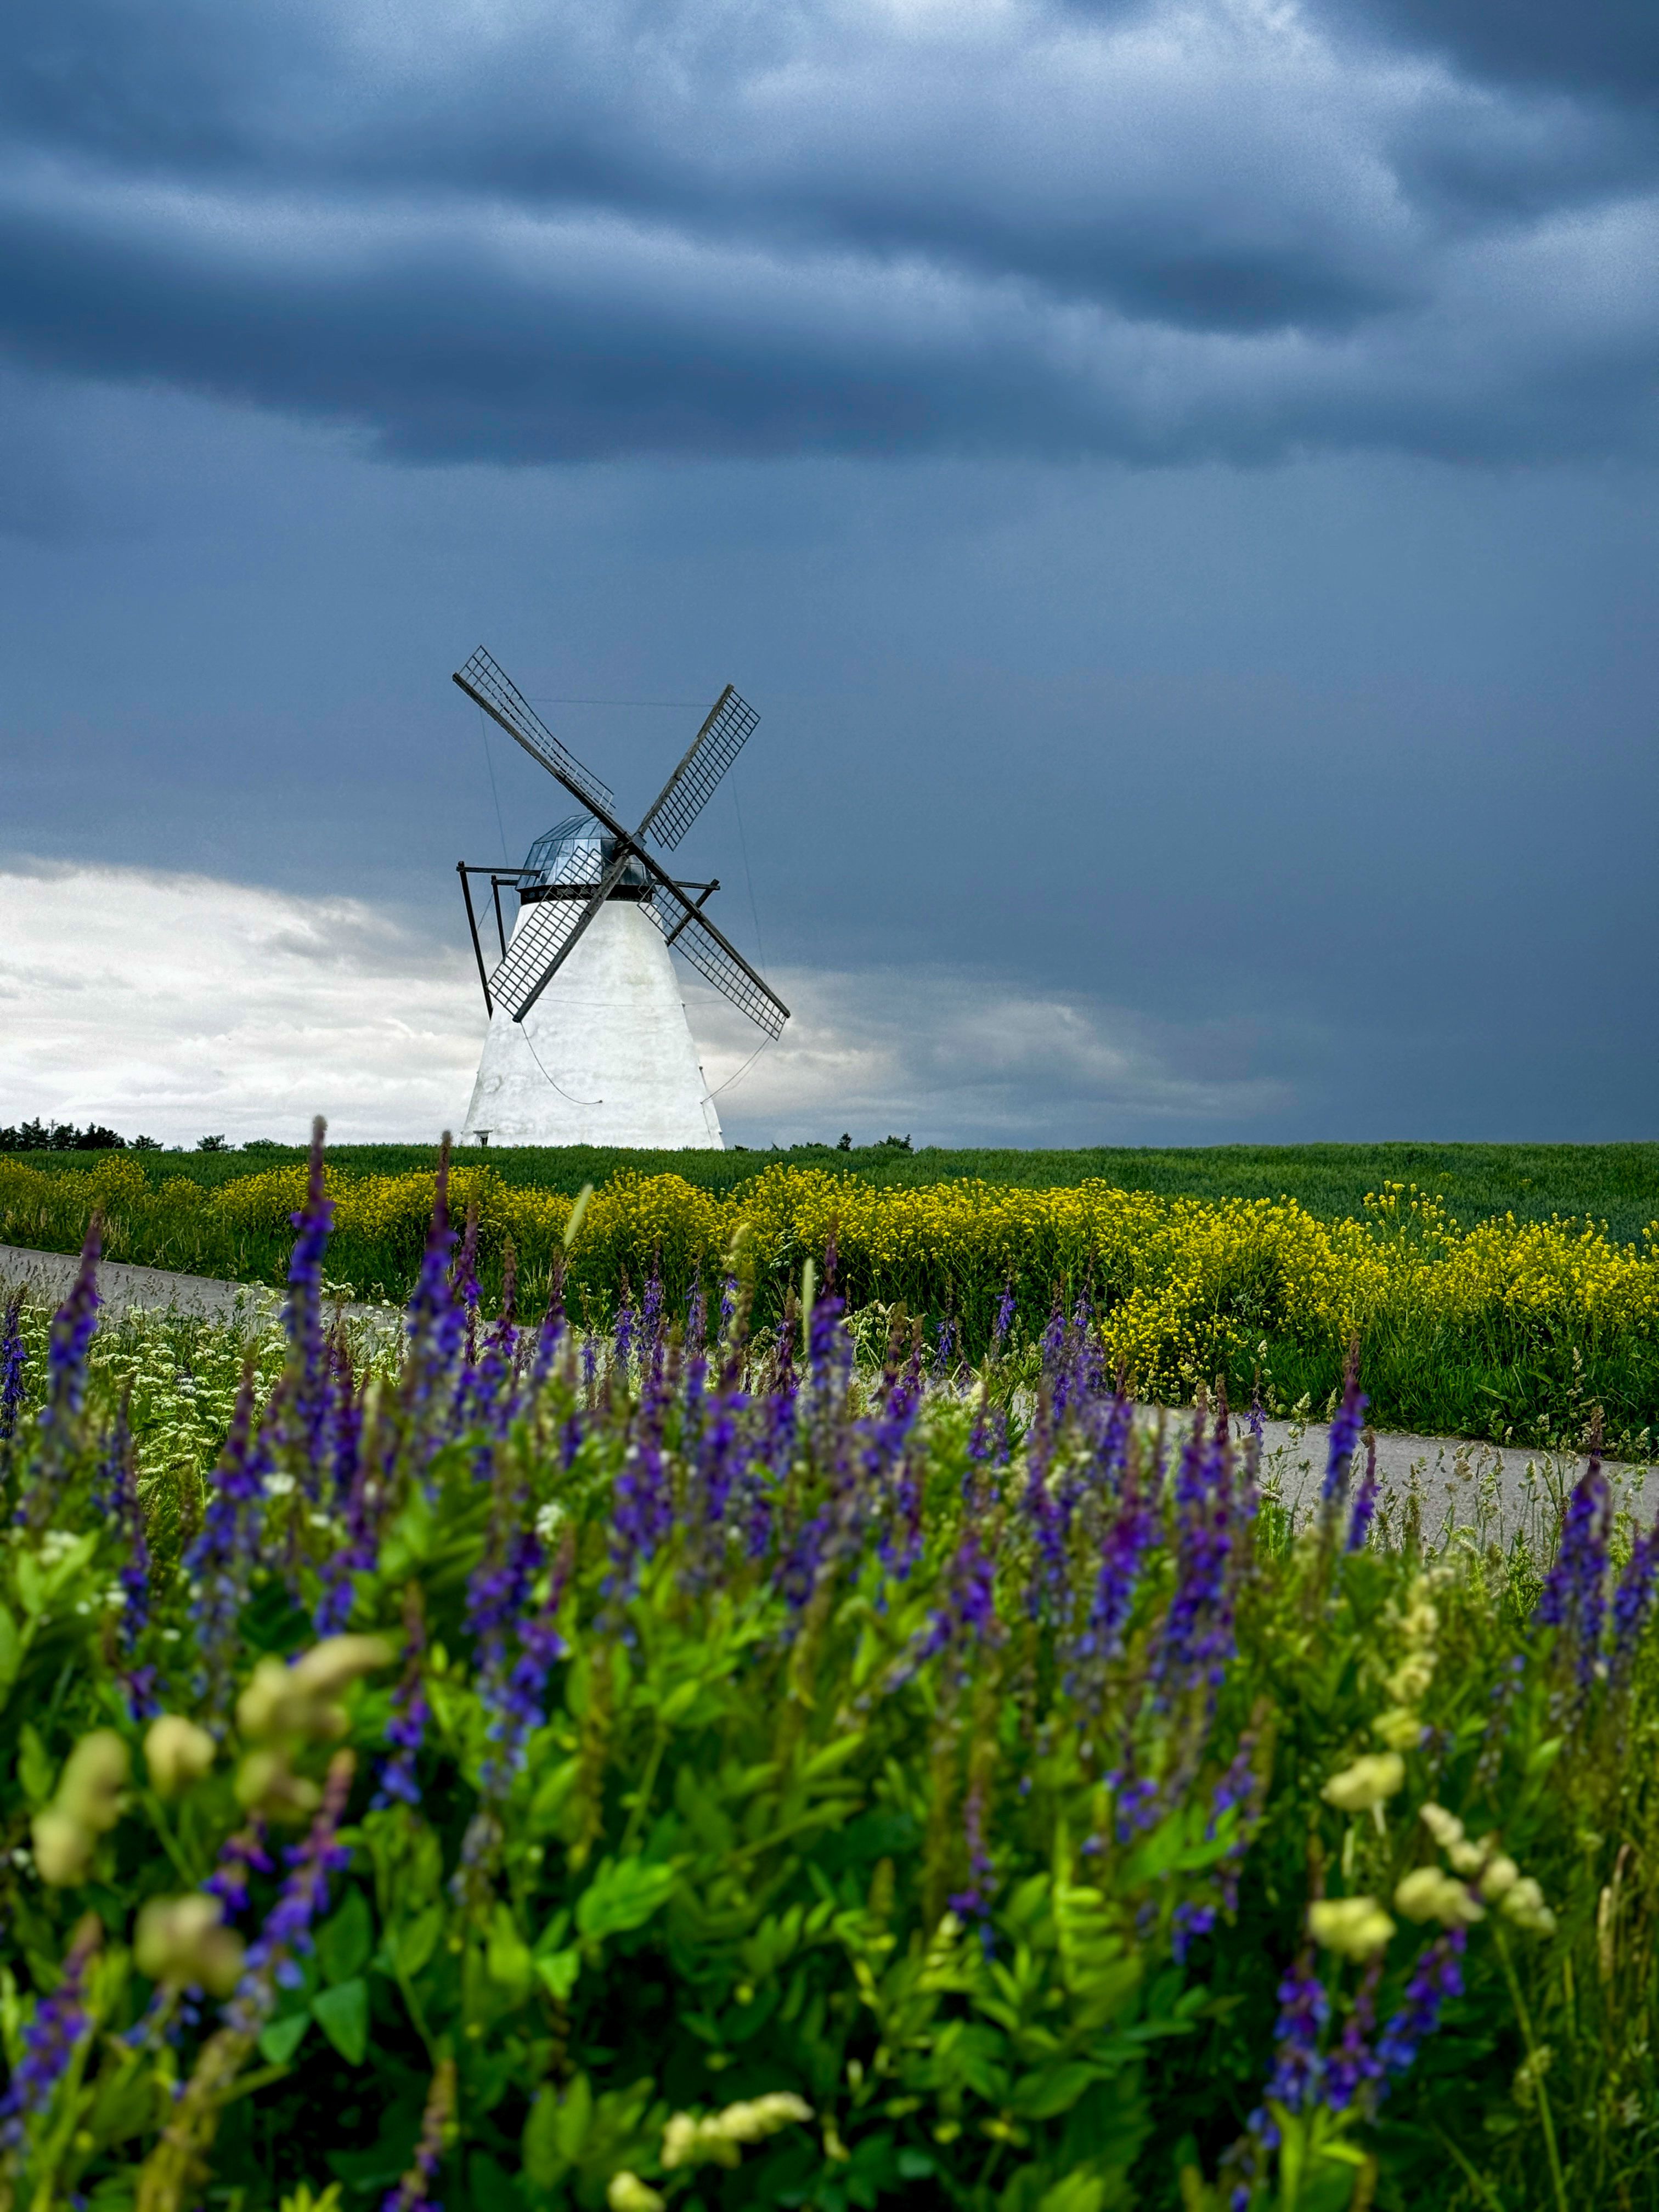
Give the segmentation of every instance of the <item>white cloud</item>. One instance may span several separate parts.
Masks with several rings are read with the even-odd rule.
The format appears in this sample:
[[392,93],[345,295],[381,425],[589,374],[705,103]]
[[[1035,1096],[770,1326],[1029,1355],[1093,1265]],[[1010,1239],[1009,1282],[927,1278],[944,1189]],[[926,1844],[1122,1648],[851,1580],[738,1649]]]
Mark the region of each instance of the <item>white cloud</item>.
[[[354,899],[313,900],[211,878],[72,864],[0,872],[0,1120],[90,1120],[188,1145],[205,1133],[299,1140],[321,1110],[336,1141],[431,1140],[461,1117],[483,1032],[476,981],[466,957]],[[1132,1013],[965,973],[896,966],[854,973],[780,971],[774,979],[795,1012],[781,1042],[754,1056],[757,1036],[726,1003],[692,986],[687,1000],[729,1139],[749,1143],[912,1133],[918,1142],[1121,1142],[1155,1125],[1178,1139],[1284,1108],[1285,1086],[1251,1071],[1252,1040],[1226,1027],[1164,1026]]]
[[0,873],[0,1024],[7,1039],[0,1081],[0,1121],[33,1117],[103,1121],[123,1132],[190,1144],[204,1133],[301,1139],[319,1110],[340,1141],[432,1138],[464,1108],[477,1053],[477,984],[452,949],[419,939],[355,899],[313,901],[211,878],[91,865]]

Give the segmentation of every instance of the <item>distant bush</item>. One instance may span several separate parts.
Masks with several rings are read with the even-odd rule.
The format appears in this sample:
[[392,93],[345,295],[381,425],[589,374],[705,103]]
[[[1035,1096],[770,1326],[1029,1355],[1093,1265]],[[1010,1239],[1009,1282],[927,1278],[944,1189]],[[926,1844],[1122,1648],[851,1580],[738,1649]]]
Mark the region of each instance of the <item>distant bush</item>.
[[[127,1140],[115,1131],[93,1122],[82,1128],[71,1124],[45,1124],[36,1120],[12,1127],[0,1127],[0,1152],[35,1152],[98,1151],[125,1148]],[[146,1146],[152,1140],[139,1139],[138,1145]]]

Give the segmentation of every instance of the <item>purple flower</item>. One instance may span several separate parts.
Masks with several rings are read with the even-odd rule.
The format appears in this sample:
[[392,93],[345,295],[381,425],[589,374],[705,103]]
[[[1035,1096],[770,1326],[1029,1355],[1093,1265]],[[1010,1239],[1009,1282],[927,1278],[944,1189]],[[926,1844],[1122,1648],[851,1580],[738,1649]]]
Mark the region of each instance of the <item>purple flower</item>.
[[257,2037],[271,2014],[278,1986],[295,1986],[301,1978],[295,1955],[311,1952],[313,1924],[327,1910],[329,1875],[349,1863],[350,1853],[337,1838],[349,1796],[354,1768],[353,1753],[341,1750],[331,1760],[322,1802],[306,1840],[283,1854],[289,1870],[265,1922],[246,1952],[242,1978],[224,2014],[228,2026],[242,2033]]
[[465,1325],[449,1287],[449,1256],[455,1241],[448,1224],[447,1195],[450,1140],[446,1133],[435,1179],[434,1210],[421,1267],[405,1312],[409,1346],[404,1376],[404,1396],[417,1422],[431,1426],[447,1408],[443,1401],[453,1387],[453,1372]]
[[0,1330],[0,1443],[13,1440],[23,1394],[26,1352],[20,1322],[24,1293],[21,1285],[8,1301]]
[[1000,1354],[1007,1338],[1016,1312],[1016,1303],[1013,1282],[1011,1277],[1004,1288],[994,1320],[989,1351],[994,1358]]
[[[1318,2048],[1319,2034],[1329,2015],[1329,2001],[1322,1985],[1312,1970],[1311,1954],[1305,1951],[1280,1982],[1277,1993],[1280,2008],[1276,2026],[1273,2067],[1266,2086],[1264,2102],[1277,2103],[1291,2113],[1299,2113],[1316,2100],[1323,2074],[1323,2062]],[[1252,2115],[1251,2128],[1269,2148],[1278,2142],[1278,2128],[1263,2112]]]
[[81,2042],[92,2026],[83,1999],[86,1971],[102,1939],[102,1927],[96,1916],[88,1912],[79,1923],[56,1989],[39,2000],[33,2014],[23,2032],[23,2051],[0,2105],[0,2146],[15,2152],[23,2143],[27,2119],[46,2110]]
[[1599,1655],[1606,1602],[1605,1587],[1610,1500],[1607,1483],[1598,1456],[1592,1455],[1568,1503],[1556,1559],[1545,1583],[1534,1614],[1534,1626],[1560,1629],[1565,1648],[1571,1654],[1580,1691],[1589,1688]]
[[1202,1683],[1212,1698],[1234,1650],[1231,1452],[1224,1431],[1224,1415],[1214,1425],[1196,1414],[1183,1452],[1176,1485],[1176,1586],[1154,1667],[1159,1703],[1168,1706],[1189,1686]]
[[392,1755],[382,1763],[373,1806],[379,1810],[394,1801],[413,1805],[420,1802],[416,1759],[423,1742],[430,1711],[424,1687],[424,1657],[427,1641],[422,1587],[412,1580],[406,1589],[404,1606],[404,1661],[403,1672],[393,1695],[384,1740],[392,1748]]
[[244,1828],[232,1832],[222,1844],[214,1871],[203,1884],[204,1890],[221,1899],[225,1921],[230,1922],[248,1908],[251,1871],[268,1875],[274,1871],[274,1863],[266,1848],[264,1820],[256,1813]]
[[197,1686],[214,1718],[224,1714],[239,1645],[239,1624],[257,1557],[270,1460],[264,1441],[253,1430],[254,1370],[251,1357],[245,1364],[232,1422],[214,1474],[202,1527],[185,1553],[185,1565],[192,1585],[191,1610],[201,1664]]
[[482,1293],[477,1272],[479,1219],[478,1204],[475,1200],[468,1205],[461,1243],[453,1267],[451,1279],[452,1293],[464,1315],[464,1363],[468,1384],[477,1357],[477,1318]]
[[57,1477],[62,1474],[72,1451],[84,1401],[87,1356],[101,1301],[96,1288],[96,1272],[100,1250],[101,1214],[95,1211],[88,1227],[76,1279],[52,1322],[47,1358],[47,1401],[38,1418],[42,1445],[39,1473],[16,1510],[18,1522],[34,1526],[50,1515]]
[[441,2163],[445,2137],[455,2104],[456,2071],[454,2061],[447,2057],[441,2061],[432,2080],[413,2163],[399,2182],[382,2200],[381,2212],[441,2212],[441,2202],[432,2196],[432,2188]]
[[100,1490],[100,1506],[118,1529],[121,1541],[121,1562],[116,1577],[124,1598],[115,1635],[118,1652],[128,1670],[124,1677],[133,1719],[146,1718],[156,1710],[153,1692],[153,1668],[134,1669],[131,1663],[149,1624],[151,1609],[150,1559],[144,1515],[140,1503],[127,1398],[124,1396],[108,1443]]
[[988,1775],[984,1760],[975,1759],[964,1807],[963,1818],[969,1873],[969,1887],[948,1897],[949,1908],[964,1920],[975,1924],[983,1955],[989,1960],[994,1952],[991,1902],[995,1873],[986,1836]]
[[1376,1996],[1385,1961],[1381,1953],[1372,1958],[1360,1983],[1338,2048],[1326,2061],[1324,2101],[1332,2112],[1346,2111],[1369,2086],[1382,2081],[1385,2072],[1384,2062],[1370,2049],[1368,2039],[1374,2024]]
[[283,1317],[289,1344],[288,1411],[292,1420],[299,1463],[297,1471],[309,1495],[318,1496],[329,1406],[329,1386],[323,1322],[323,1263],[333,1218],[333,1206],[325,1194],[324,1154],[325,1120],[318,1115],[313,1126],[306,1200],[289,1218],[296,1234],[288,1271],[288,1293]]
[[1413,2063],[1421,2043],[1437,2030],[1445,1999],[1461,1995],[1463,1988],[1461,1961],[1467,1942],[1466,1930],[1457,1927],[1434,1942],[1421,1954],[1405,1994],[1405,2004],[1389,2019],[1376,2045],[1376,2059],[1381,2074],[1398,2076]]
[[1343,1398],[1330,1425],[1327,1467],[1321,1495],[1326,1508],[1336,1510],[1346,1496],[1350,1469],[1361,1432],[1364,1414],[1369,1401],[1358,1385],[1358,1349],[1357,1339],[1350,1347],[1345,1375]]
[[1079,1658],[1107,1661],[1117,1656],[1133,1608],[1142,1565],[1158,1529],[1153,1509],[1127,1476],[1127,1457],[1122,1446],[1127,1443],[1129,1411],[1126,1400],[1124,1422],[1109,1424],[1102,1457],[1107,1464],[1124,1469],[1126,1474],[1118,1510],[1107,1528],[1086,1629],[1078,1644]]
[[1377,1501],[1376,1447],[1375,1434],[1368,1432],[1366,1437],[1366,1460],[1365,1471],[1353,1503],[1346,1549],[1350,1553],[1362,1551],[1367,1544]]
[[890,1693],[910,1680],[926,1661],[953,1646],[960,1650],[980,1641],[996,1640],[1001,1632],[994,1605],[995,1565],[981,1549],[976,1532],[970,1529],[961,1541],[949,1571],[944,1602],[933,1609],[927,1624],[915,1633],[907,1650],[888,1671],[882,1686]]
[[1185,1963],[1192,1942],[1212,1932],[1218,1919],[1217,1909],[1211,1905],[1183,1901],[1176,1905],[1172,1919],[1172,1953],[1178,1963]]
[[1656,1574],[1659,1571],[1659,1516],[1651,1528],[1634,1540],[1631,1555],[1615,1588],[1612,1608],[1613,1649],[1612,1674],[1616,1683],[1626,1683],[1633,1668],[1636,1654],[1653,1607]]

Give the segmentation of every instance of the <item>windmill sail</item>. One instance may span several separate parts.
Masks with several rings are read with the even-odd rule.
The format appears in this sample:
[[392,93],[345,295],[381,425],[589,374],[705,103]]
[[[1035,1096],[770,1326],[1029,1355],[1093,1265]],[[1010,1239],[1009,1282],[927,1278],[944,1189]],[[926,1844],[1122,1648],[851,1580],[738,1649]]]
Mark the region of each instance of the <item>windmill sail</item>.
[[585,804],[607,815],[615,804],[611,791],[575,759],[546,726],[531,705],[485,649],[480,647],[452,679],[525,749]]
[[[516,930],[507,951],[489,980],[490,999],[515,1021],[521,1021],[599,910],[629,863],[625,852],[611,866],[585,902],[577,897],[538,899]],[[567,854],[550,879],[551,884],[589,886],[594,855],[591,848],[580,846]]]
[[759,714],[727,684],[692,744],[639,828],[640,839],[650,834],[663,848],[671,850],[678,846],[757,724]]
[[789,1017],[789,1009],[702,913],[666,878],[659,878],[644,904],[670,946],[684,954],[708,982],[775,1041]]

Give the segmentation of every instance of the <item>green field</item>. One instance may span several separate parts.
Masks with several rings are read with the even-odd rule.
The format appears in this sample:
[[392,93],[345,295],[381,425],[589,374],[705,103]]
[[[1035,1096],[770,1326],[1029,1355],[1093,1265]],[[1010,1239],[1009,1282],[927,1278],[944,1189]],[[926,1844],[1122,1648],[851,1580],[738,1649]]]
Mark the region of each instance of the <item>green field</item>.
[[[1322,1219],[1358,1217],[1366,1194],[1389,1182],[1414,1183],[1441,1199],[1463,1224],[1511,1212],[1521,1221],[1580,1215],[1605,1224],[1616,1241],[1634,1241],[1659,1214],[1659,1142],[1588,1146],[1401,1143],[1379,1145],[1046,1150],[868,1147],[842,1152],[830,1146],[711,1152],[647,1152],[605,1148],[489,1147],[487,1161],[506,1182],[575,1192],[589,1181],[601,1187],[620,1169],[647,1176],[675,1172],[702,1188],[728,1191],[773,1161],[827,1167],[886,1187],[919,1187],[964,1177],[1023,1188],[1064,1187],[1095,1177],[1124,1188],[1212,1199],[1293,1197]],[[303,1160],[303,1146],[220,1153],[162,1152],[131,1154],[154,1183],[180,1174],[210,1188],[264,1166]],[[402,1174],[437,1164],[435,1146],[330,1146],[330,1165],[346,1174]],[[101,1155],[84,1152],[15,1155],[32,1167],[68,1174],[88,1171]]]

